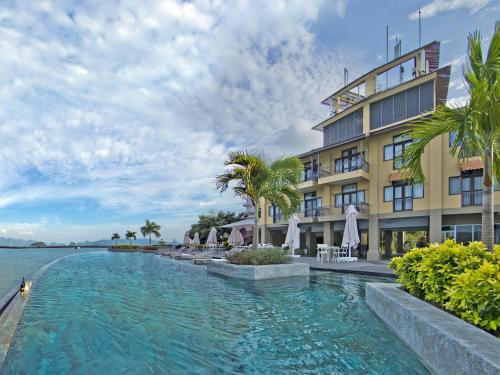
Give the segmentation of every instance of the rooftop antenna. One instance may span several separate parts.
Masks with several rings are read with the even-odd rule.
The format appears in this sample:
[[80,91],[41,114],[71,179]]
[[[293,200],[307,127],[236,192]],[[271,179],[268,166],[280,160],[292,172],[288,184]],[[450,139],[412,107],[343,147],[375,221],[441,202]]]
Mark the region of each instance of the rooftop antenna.
[[344,68],[344,85],[345,87],[348,83],[348,69],[346,68]]
[[422,44],[421,43],[421,10],[420,8],[418,13],[419,29],[419,48],[420,48]]

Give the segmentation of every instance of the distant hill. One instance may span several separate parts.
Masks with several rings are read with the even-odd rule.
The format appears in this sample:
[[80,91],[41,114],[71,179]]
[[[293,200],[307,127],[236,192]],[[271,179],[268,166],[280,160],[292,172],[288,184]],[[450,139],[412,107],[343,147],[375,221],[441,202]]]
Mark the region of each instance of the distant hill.
[[[73,242],[68,243],[54,242],[45,242],[46,246],[74,246],[77,244],[83,246],[107,246],[114,245],[115,241],[104,239],[95,241]],[[11,238],[0,237],[0,246],[27,247],[31,247],[34,243],[39,244],[44,243],[40,241],[29,239],[28,240]],[[149,239],[139,238],[137,240],[133,240],[132,243],[138,245],[149,245]],[[129,244],[129,241],[125,239],[121,239],[117,242],[120,244]],[[153,240],[152,243],[157,244],[160,242],[156,240]],[[172,241],[167,241],[167,244],[172,244]]]

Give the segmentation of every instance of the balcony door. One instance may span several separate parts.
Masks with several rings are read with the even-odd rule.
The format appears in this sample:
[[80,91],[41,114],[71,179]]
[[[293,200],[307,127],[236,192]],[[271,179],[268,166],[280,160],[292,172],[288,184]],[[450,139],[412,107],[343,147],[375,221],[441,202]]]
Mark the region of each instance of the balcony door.
[[322,198],[320,197],[316,197],[316,193],[314,192],[310,192],[312,193],[306,193],[304,196],[304,216],[306,217],[317,216],[317,211],[321,208],[322,204]]
[[462,199],[462,206],[478,206],[482,205],[482,185],[483,183],[482,170],[476,170],[469,173],[464,172],[461,177]]

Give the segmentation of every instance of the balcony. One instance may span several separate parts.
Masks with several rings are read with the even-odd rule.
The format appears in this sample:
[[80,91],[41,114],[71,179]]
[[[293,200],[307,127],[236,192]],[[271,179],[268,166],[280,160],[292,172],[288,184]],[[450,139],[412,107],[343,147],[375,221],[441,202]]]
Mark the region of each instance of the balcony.
[[[347,208],[351,204],[346,204],[338,207],[332,206],[324,206],[316,208],[302,208],[299,213],[299,217],[302,222],[317,221],[322,218],[336,216],[343,216]],[[359,204],[354,204],[355,207],[360,214],[368,214],[369,210],[368,203],[361,203]]]
[[357,161],[351,164],[346,168],[342,168],[339,170],[333,172],[329,171],[322,171],[319,178],[318,183],[321,184],[336,184],[340,183],[344,184],[357,182],[363,180],[369,180],[369,164],[362,158],[360,159],[356,159]]
[[318,171],[306,170],[307,171],[302,171],[300,178],[300,182],[297,188],[297,190],[303,192],[314,191],[318,183],[318,179],[320,174]]

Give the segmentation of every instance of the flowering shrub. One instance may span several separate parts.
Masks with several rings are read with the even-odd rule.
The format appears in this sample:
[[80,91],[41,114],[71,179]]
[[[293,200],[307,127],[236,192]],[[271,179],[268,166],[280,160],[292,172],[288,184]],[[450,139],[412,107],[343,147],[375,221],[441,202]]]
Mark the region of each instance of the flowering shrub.
[[227,259],[230,263],[242,265],[259,265],[282,264],[286,264],[291,262],[291,258],[283,251],[277,248],[269,248],[271,249],[266,249],[250,250],[242,252],[235,253],[227,256]]
[[488,252],[482,242],[475,242],[465,246],[449,240],[441,244],[434,244],[425,248],[412,250],[402,257],[394,258],[389,265],[399,277],[399,281],[409,293],[446,309],[452,313],[494,334],[499,335],[500,317],[500,247],[495,247],[495,253]]

